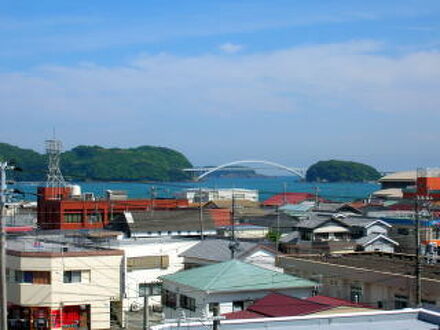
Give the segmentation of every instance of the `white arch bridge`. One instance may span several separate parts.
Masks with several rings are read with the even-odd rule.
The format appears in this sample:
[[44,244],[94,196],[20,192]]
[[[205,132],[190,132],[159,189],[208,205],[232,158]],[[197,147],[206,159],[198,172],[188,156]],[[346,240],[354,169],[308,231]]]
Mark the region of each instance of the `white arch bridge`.
[[304,179],[306,174],[307,168],[290,167],[277,163],[269,161],[263,160],[241,160],[237,161],[230,162],[216,167],[209,167],[189,168],[183,169],[183,171],[192,173],[196,174],[199,173],[203,173],[196,177],[196,182],[204,178],[210,174],[217,171],[222,170],[247,170],[247,168],[231,168],[231,166],[250,163],[257,164],[262,164],[269,165],[273,167],[285,170],[303,179]]

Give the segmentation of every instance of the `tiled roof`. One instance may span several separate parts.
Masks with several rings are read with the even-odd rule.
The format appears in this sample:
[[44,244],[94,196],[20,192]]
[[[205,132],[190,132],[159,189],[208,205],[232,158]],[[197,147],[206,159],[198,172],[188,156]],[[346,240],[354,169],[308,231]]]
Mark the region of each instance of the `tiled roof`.
[[226,317],[227,320],[236,319],[246,319],[261,318],[266,316],[257,313],[246,310],[242,310],[244,311],[239,311],[235,312],[227,313],[220,315]]
[[[231,251],[229,248],[230,240],[211,239],[207,239],[202,241],[179,255],[181,257],[186,257],[202,259],[214,261],[219,262],[227,261],[231,259]],[[248,252],[257,246],[257,243],[244,242],[240,242],[238,249],[236,253],[236,258],[239,259]]]
[[[131,212],[121,216],[111,223],[111,228],[118,230],[126,230],[125,227],[132,233],[142,232],[173,231],[199,231],[200,227],[199,210],[195,209],[187,209],[185,210],[154,210],[154,212],[147,211],[143,212]],[[209,212],[204,212],[203,217],[205,230],[216,230],[215,221]]]
[[274,214],[267,215],[263,217],[253,217],[245,218],[245,223],[266,227],[273,228],[280,227],[281,231],[284,231],[281,229],[285,228],[285,231],[291,231],[294,227],[295,229],[297,224],[299,220],[283,213],[278,216]]
[[391,227],[391,225],[386,222],[386,221],[375,218],[352,217],[351,217],[348,217],[341,219],[341,221],[350,226],[363,227],[367,227],[367,228],[371,225],[375,223],[382,223],[382,225],[387,227]]
[[369,245],[371,243],[379,239],[381,239],[387,241],[392,244],[397,246],[400,244],[399,243],[384,235],[380,234],[373,234],[365,236],[364,236],[356,240],[356,243],[363,246]]
[[309,280],[281,273],[236,260],[229,261],[179,272],[174,274],[162,276],[161,279],[201,290],[207,292],[223,292],[246,291],[268,290],[286,288],[310,288],[315,287],[317,283]]
[[319,303],[276,293],[273,293],[266,296],[247,308],[247,310],[261,314],[270,317],[295,316],[305,315],[330,309],[332,306]]
[[316,197],[312,194],[308,193],[302,193],[286,192],[288,193],[283,193],[277,194],[269,198],[262,203],[265,206],[280,206],[286,204],[297,204],[309,199]]

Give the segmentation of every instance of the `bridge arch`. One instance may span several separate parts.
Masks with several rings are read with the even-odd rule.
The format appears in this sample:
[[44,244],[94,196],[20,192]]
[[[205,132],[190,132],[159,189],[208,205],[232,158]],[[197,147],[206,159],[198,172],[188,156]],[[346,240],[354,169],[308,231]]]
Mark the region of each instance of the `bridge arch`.
[[269,165],[278,168],[285,170],[304,179],[305,177],[305,171],[299,170],[301,169],[292,168],[285,166],[281,164],[269,161],[263,160],[238,160],[240,161],[235,161],[220,165],[204,173],[196,178],[196,182],[202,179],[210,174],[214,172],[233,165],[237,165],[245,163],[257,163]]

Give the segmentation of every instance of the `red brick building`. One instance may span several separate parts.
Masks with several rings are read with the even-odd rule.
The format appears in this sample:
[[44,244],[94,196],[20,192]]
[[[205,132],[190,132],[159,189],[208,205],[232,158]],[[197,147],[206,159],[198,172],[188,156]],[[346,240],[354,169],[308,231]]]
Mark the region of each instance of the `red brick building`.
[[82,196],[72,197],[70,187],[55,188],[49,187],[38,187],[38,224],[40,229],[95,229],[102,228],[106,225],[113,219],[121,214],[125,211],[144,211],[153,209],[160,209],[164,210],[189,207],[187,200],[181,199],[139,199],[113,200],[109,198],[105,199],[87,199]]

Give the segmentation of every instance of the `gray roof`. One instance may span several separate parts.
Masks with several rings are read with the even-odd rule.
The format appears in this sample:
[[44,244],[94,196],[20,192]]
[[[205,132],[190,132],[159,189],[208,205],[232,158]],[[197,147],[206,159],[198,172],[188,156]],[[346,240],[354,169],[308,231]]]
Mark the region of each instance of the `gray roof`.
[[[200,227],[199,210],[193,209],[187,210],[156,210],[153,212],[148,211],[142,212],[130,212],[133,220],[127,219],[128,214],[121,216],[115,220],[112,226],[114,229],[127,230],[131,233],[142,232],[192,231],[200,231]],[[205,211],[203,214],[203,220],[204,230],[216,230],[215,224],[210,212]]]
[[249,224],[255,225],[272,228],[277,228],[278,224],[282,232],[286,232],[283,228],[288,230],[286,231],[290,231],[295,228],[299,220],[293,217],[287,215],[281,212],[278,220],[276,214],[272,214],[261,217],[256,217],[242,218],[242,222]]
[[[229,248],[230,240],[212,239],[209,239],[202,241],[179,255],[180,257],[184,257],[201,259],[213,261],[218,262],[226,261],[231,259],[231,251]],[[249,252],[259,245],[255,243],[245,242],[240,242],[238,249],[236,253],[236,258],[239,259],[245,256]]]
[[384,235],[380,234],[373,234],[365,236],[364,236],[356,240],[356,243],[363,246],[368,245],[368,243],[369,243],[378,239],[382,239],[385,240],[394,245],[399,245],[397,242]]
[[315,209],[317,211],[335,212],[339,211],[337,210],[344,205],[346,204],[342,203],[320,202]]
[[298,231],[294,231],[282,236],[280,239],[280,242],[283,243],[295,243],[299,240],[300,236]]
[[343,226],[348,226],[346,223],[339,219],[334,219],[330,217],[326,216],[325,217],[313,215],[311,218],[307,219],[303,219],[298,222],[297,227],[300,228],[310,229],[314,229],[322,225],[327,222],[331,221],[339,223]]
[[349,226],[354,227],[354,226],[361,227],[367,227],[372,224],[376,222],[383,222],[388,225],[390,225],[389,224],[382,220],[375,218],[355,217],[347,217],[340,220]]
[[317,216],[312,214],[311,219],[303,219],[297,223],[297,227],[299,228],[314,229],[320,226],[326,222],[331,221],[339,222],[342,226],[353,227],[367,227],[376,222],[382,222],[389,226],[386,222],[376,218],[354,217],[345,217],[337,218],[326,216]]
[[315,209],[316,212],[325,212],[332,213],[343,212],[347,212],[348,210],[352,213],[354,213],[361,214],[362,212],[358,209],[346,203],[328,202],[320,202]]

